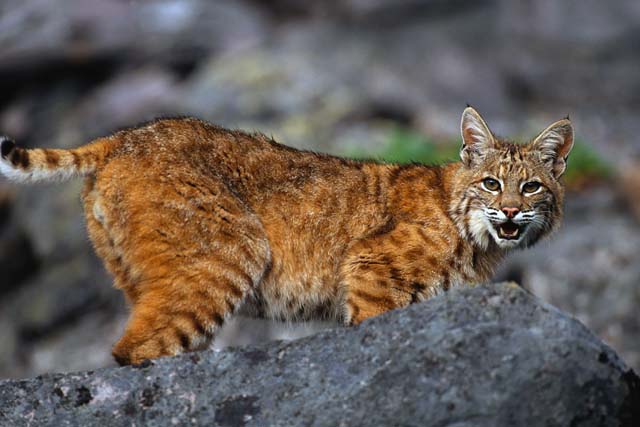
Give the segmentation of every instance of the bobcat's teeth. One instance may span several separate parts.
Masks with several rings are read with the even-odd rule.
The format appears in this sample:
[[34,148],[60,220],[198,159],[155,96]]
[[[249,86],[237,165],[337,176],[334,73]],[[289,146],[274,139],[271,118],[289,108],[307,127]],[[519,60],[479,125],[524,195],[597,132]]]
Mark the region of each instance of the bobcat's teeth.
[[498,229],[500,238],[509,239],[515,239],[519,237],[520,227],[516,224],[512,222],[507,222],[500,225]]

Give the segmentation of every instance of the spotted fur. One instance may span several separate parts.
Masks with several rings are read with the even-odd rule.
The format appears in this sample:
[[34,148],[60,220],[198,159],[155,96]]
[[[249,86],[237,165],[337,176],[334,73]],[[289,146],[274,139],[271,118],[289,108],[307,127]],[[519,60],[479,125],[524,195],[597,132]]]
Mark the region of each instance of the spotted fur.
[[[455,286],[487,281],[508,249],[529,246],[556,228],[562,215],[563,188],[559,180],[573,139],[569,121],[555,123],[529,144],[518,145],[495,138],[477,112],[469,107],[463,114],[461,162],[438,166],[400,165],[350,160],[288,148],[261,135],[227,130],[192,118],[160,120],[104,138],[74,150],[24,150],[6,138],[1,141],[0,171],[14,181],[33,182],[84,176],[85,184],[82,195],[88,231],[96,250],[131,305],[131,316],[123,336],[114,347],[113,355],[121,365],[197,349],[207,344],[230,315],[237,312],[282,320],[335,319],[351,325],[386,311],[432,297]],[[539,191],[524,195],[522,186],[533,179],[541,183]]]

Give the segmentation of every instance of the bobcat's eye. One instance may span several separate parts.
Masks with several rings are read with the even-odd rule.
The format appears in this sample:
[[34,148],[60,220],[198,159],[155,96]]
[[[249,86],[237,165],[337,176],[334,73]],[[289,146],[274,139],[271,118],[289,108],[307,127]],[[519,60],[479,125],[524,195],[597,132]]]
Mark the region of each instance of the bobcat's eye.
[[488,191],[492,192],[499,191],[500,189],[500,183],[496,179],[490,178],[485,178],[482,182],[483,187]]
[[529,194],[537,192],[540,189],[541,185],[539,182],[532,181],[530,182],[526,182],[522,187],[522,189],[523,193],[527,193]]

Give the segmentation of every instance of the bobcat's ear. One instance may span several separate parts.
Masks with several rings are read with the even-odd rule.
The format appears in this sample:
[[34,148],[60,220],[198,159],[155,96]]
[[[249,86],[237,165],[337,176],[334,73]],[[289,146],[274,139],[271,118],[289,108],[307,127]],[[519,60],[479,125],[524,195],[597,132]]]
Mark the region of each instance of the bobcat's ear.
[[463,143],[460,153],[461,160],[465,166],[469,167],[485,157],[490,150],[494,149],[496,145],[495,138],[485,122],[476,110],[471,107],[467,107],[462,114],[461,125],[461,131]]
[[573,146],[574,138],[574,133],[571,121],[567,118],[552,124],[539,134],[532,142],[532,149],[540,152],[543,161],[548,164],[557,179],[565,172],[567,164],[567,158]]

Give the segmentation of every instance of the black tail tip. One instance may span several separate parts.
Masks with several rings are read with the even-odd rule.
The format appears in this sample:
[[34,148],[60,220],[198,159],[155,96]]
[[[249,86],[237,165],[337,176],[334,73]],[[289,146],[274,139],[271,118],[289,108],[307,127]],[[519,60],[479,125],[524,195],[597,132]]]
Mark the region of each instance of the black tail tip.
[[6,159],[13,150],[15,147],[15,142],[10,139],[6,137],[0,137],[0,153],[2,157]]

